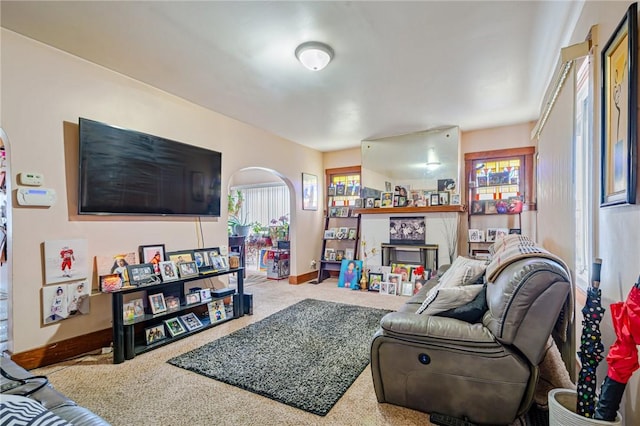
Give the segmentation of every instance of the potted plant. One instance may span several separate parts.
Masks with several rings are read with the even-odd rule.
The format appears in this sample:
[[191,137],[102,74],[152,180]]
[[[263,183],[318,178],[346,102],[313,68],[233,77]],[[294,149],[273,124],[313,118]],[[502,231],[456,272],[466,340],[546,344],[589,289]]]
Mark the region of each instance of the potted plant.
[[270,236],[273,241],[287,241],[289,234],[289,221],[288,214],[286,214],[277,219],[272,219],[270,222]]
[[242,210],[244,199],[244,195],[241,190],[236,190],[228,195],[228,229],[231,235],[242,236],[248,236],[252,224],[248,220],[248,212]]

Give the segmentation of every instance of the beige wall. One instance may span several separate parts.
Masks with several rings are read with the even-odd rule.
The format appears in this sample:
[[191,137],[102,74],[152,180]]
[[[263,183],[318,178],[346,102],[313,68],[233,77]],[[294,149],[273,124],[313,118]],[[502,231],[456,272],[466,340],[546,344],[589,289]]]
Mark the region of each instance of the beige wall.
[[[610,317],[609,307],[611,303],[624,300],[640,272],[639,264],[640,254],[640,197],[635,205],[599,208],[600,180],[600,94],[599,90],[601,77],[599,60],[602,49],[632,2],[585,2],[582,14],[573,33],[571,43],[577,43],[584,40],[592,25],[599,24],[599,42],[594,54],[596,75],[594,86],[594,148],[595,156],[593,168],[595,225],[593,231],[595,241],[594,256],[602,258],[602,268],[601,285],[603,305],[607,310],[601,326],[602,338],[605,345],[605,354],[615,338]],[[573,229],[571,200],[572,188],[568,166],[571,162],[573,95],[570,78],[561,95],[541,135],[539,146],[540,159],[539,164],[540,177],[539,182],[538,205],[540,211],[538,223],[540,236],[545,245],[563,253],[566,260],[573,263]],[[627,385],[621,409],[625,425],[640,424],[640,373],[636,372]],[[598,382],[602,381],[606,375],[607,367],[604,360],[598,369]]]
[[[289,186],[291,193],[292,244],[293,258],[291,273],[297,275],[310,271],[309,260],[319,258],[323,210],[302,212],[300,199],[302,171],[323,176],[323,154],[221,115],[101,67],[3,29],[2,34],[2,125],[12,144],[11,177],[15,186],[17,172],[32,171],[44,173],[45,187],[56,189],[59,201],[51,208],[13,208],[13,352],[20,352],[111,326],[110,295],[91,296],[91,315],[66,320],[49,326],[42,326],[41,290],[43,286],[42,245],[45,240],[87,238],[90,257],[136,250],[140,244],[165,243],[167,250],[198,248],[201,243],[195,218],[173,219],[153,218],[134,219],[118,217],[78,217],[74,215],[77,161],[72,145],[77,142],[77,123],[80,116],[217,150],[223,153],[223,191],[228,187],[231,174],[248,167],[260,167],[275,171]],[[223,201],[221,219],[202,219],[205,246],[227,245],[226,205]],[[305,230],[305,238],[298,239],[296,228]]]

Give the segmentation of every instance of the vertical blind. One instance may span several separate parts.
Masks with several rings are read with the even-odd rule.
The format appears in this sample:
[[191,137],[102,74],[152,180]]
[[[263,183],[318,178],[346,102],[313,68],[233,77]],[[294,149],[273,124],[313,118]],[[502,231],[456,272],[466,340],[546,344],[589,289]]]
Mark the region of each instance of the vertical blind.
[[289,189],[285,184],[275,185],[248,187],[241,187],[233,188],[233,190],[241,190],[244,195],[245,201],[241,210],[241,216],[246,215],[249,222],[258,222],[264,226],[269,226],[272,219],[277,220],[285,215],[289,219],[290,201]]

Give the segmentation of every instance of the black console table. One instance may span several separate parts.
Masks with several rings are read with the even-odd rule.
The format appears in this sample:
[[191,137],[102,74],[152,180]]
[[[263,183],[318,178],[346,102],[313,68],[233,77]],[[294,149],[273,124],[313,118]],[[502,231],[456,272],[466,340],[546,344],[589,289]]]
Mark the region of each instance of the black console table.
[[437,271],[438,267],[438,244],[408,245],[398,245],[381,243],[382,255],[382,265],[387,266],[396,263],[419,264],[433,271]]
[[[131,359],[137,355],[160,347],[177,340],[217,325],[228,320],[238,318],[244,315],[244,267],[204,274],[194,277],[150,285],[135,287],[128,287],[112,293],[113,352],[113,364],[123,363],[126,359]],[[184,290],[184,284],[190,282],[216,276],[226,275],[237,272],[237,289],[224,289],[213,295],[213,300],[222,299],[229,296],[233,296],[233,316],[224,320],[212,323],[206,320],[202,321],[203,327],[172,337],[167,333],[167,338],[148,345],[136,345],[136,336],[144,326],[152,326],[156,324],[164,324],[163,321],[182,313],[192,312],[207,305],[208,301],[192,304],[186,304]],[[145,292],[145,297],[151,294],[164,293],[178,294],[180,299],[180,307],[156,314],[148,312],[138,318],[125,320],[123,315],[124,295],[137,292]]]

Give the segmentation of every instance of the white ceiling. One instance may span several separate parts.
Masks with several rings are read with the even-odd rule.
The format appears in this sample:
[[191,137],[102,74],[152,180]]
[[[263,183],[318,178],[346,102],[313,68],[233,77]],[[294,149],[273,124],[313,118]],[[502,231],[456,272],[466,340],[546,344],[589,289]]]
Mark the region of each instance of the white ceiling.
[[[0,14],[2,26],[131,77],[221,113],[324,152],[359,146],[361,140],[419,131],[446,125],[458,125],[465,131],[536,120],[544,92],[559,56],[559,51],[567,42],[584,2],[568,1],[386,1],[333,2],[329,1],[117,1],[2,1]],[[293,52],[300,43],[313,40],[330,44],[336,55],[325,71],[309,72],[298,63]]]

